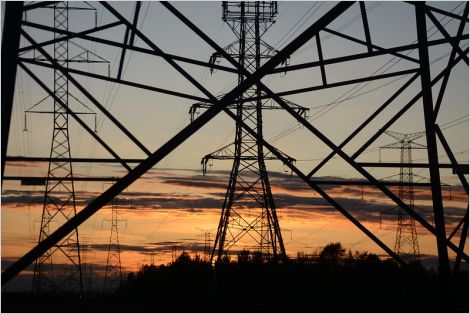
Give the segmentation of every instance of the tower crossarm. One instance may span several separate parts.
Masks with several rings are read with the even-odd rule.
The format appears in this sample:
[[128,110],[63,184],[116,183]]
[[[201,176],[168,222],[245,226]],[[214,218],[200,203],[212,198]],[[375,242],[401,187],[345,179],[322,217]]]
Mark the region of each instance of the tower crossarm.
[[406,133],[408,134],[392,131],[388,130],[384,132],[384,133],[392,137],[401,142],[402,141],[410,142],[415,140],[425,135],[425,133],[424,131],[412,133]]
[[402,147],[402,143],[408,143],[407,147],[409,146],[410,149],[424,149],[428,148],[424,145],[418,143],[406,141],[398,141],[400,142],[396,142],[389,144],[381,146],[379,147],[382,149],[401,149]]
[[[198,102],[193,104],[192,104],[188,112],[190,116],[190,122],[194,121],[196,117],[200,114],[201,109],[207,109],[212,108],[213,104],[206,102]],[[307,119],[309,115],[309,108],[299,105],[293,102],[283,98],[280,98],[298,113],[298,114]],[[262,104],[261,107],[262,110],[285,110],[279,104],[272,99],[265,99]],[[244,108],[249,109],[256,110],[256,105],[246,102],[248,103],[244,103]],[[233,109],[237,109],[237,103],[228,104],[228,108]],[[226,94],[221,94],[216,98],[221,98]],[[243,103],[243,100],[239,101]]]
[[[231,143],[220,148],[215,151],[204,156],[201,160],[202,169],[204,176],[207,172],[209,166],[210,169],[213,165],[213,160],[232,160],[236,157],[235,148],[235,143]],[[266,160],[279,160],[279,158],[269,151],[264,154],[263,159]],[[237,157],[241,160],[252,161],[258,160],[256,156],[249,155],[243,156],[245,155],[241,155]],[[281,155],[292,163],[296,163],[296,159],[292,157],[278,149],[276,149]]]
[[201,161],[202,169],[204,175],[206,174],[208,163],[211,168],[212,166],[212,160],[217,159],[222,160],[233,159],[235,154],[234,152],[235,144],[233,143],[229,143],[231,144],[226,145],[221,148],[220,148],[215,151],[204,156]]
[[[261,59],[270,59],[275,55],[279,53],[279,51],[264,41],[260,39],[259,45],[260,47],[260,51],[258,57]],[[230,56],[234,58],[238,57],[239,41],[235,41],[228,45],[222,49]],[[220,63],[220,59],[223,58],[222,54],[218,52],[214,52],[209,59],[209,64],[214,65]],[[283,67],[289,65],[290,60],[290,56],[287,56],[285,59],[278,67]],[[246,52],[245,57],[254,59],[257,56]],[[253,41],[245,39],[246,44],[251,45],[255,44]],[[210,72],[211,74],[215,71],[214,67],[210,67]]]
[[246,2],[230,1],[222,1],[222,20],[225,22],[248,22],[256,20],[266,23],[275,23],[275,17],[278,13],[277,2],[273,1],[261,1],[257,5],[256,2],[250,1]]
[[[67,56],[67,58],[62,60],[61,61],[67,64],[78,64],[82,63],[93,64],[103,64],[107,65],[107,74],[110,78],[111,65],[110,61],[102,57],[88,49],[70,40],[69,39],[68,43],[76,47],[77,51],[75,53],[72,57]],[[35,47],[32,49],[23,51],[20,55],[22,56],[22,60],[29,60],[45,62],[51,61],[40,53],[37,53],[41,56],[37,56]],[[32,52],[32,56],[28,57],[28,53],[30,56]]]

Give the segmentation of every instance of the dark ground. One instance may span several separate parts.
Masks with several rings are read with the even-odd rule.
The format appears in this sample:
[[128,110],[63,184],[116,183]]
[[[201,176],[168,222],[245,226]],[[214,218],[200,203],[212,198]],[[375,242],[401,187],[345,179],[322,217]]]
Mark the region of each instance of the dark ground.
[[239,257],[239,262],[227,262],[218,264],[215,269],[198,258],[191,259],[188,254],[183,254],[173,263],[165,266],[145,265],[136,273],[130,275],[119,290],[112,296],[91,296],[80,299],[67,296],[32,296],[28,294],[2,293],[1,312],[469,312],[469,281],[468,272],[463,272],[453,278],[454,282],[448,291],[452,299],[447,308],[442,308],[436,273],[417,264],[406,269],[398,266],[391,261],[381,261],[374,255],[364,254],[333,256],[302,257],[283,264],[261,263],[255,253]]

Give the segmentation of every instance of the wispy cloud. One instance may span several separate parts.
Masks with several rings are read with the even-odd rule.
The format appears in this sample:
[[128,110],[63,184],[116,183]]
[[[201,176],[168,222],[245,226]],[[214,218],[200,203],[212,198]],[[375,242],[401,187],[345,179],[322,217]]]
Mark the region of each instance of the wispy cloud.
[[[120,244],[120,250],[123,251],[136,252],[143,253],[168,252],[172,252],[173,250],[190,252],[195,253],[199,253],[204,252],[204,244],[199,242],[195,239],[182,239],[185,241],[168,241],[152,242],[144,243],[140,245],[128,245]],[[104,251],[108,251],[108,244],[103,243],[101,244],[91,244],[88,246],[90,250]]]
[[[223,204],[227,182],[227,172],[220,171],[216,174],[205,176],[177,175],[170,171],[159,177],[161,186],[178,186],[202,188],[206,191],[202,193],[155,192],[125,191],[113,200],[128,210],[178,210],[193,213],[199,213],[209,209],[220,209]],[[323,213],[331,212],[335,210],[327,201],[318,195],[298,178],[289,176],[282,173],[273,172],[269,174],[277,208]],[[377,222],[381,214],[389,212],[395,205],[377,189],[373,187],[345,186],[327,186],[327,191],[338,203],[360,220]],[[33,204],[43,204],[43,191],[10,190],[3,191],[2,204],[21,208]],[[457,206],[456,202],[467,201],[467,194],[460,188],[453,188],[453,203],[445,207],[447,221],[452,223],[460,220],[464,213],[465,208]],[[417,187],[415,191],[417,205],[423,212],[432,213],[432,208],[428,204],[431,198],[429,188]],[[76,202],[78,206],[84,206],[99,195],[99,192],[78,193]],[[235,205],[244,208],[255,208],[260,206],[249,198],[242,198]],[[320,179],[338,180],[338,178],[324,177]],[[383,219],[393,219],[384,214]],[[420,205],[420,201],[428,201]],[[430,214],[426,217],[432,218]],[[391,189],[396,193],[396,189]]]

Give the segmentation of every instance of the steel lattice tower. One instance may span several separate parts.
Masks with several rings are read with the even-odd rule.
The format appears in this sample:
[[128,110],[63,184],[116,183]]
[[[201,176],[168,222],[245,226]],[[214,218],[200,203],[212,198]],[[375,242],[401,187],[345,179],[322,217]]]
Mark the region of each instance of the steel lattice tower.
[[[74,180],[63,180],[69,178],[73,179],[69,135],[69,116],[65,109],[56,101],[54,101],[54,122],[49,164],[39,238],[39,243],[47,238],[57,227],[62,225],[76,214]],[[49,250],[36,260],[33,281],[33,291],[38,292],[44,291],[63,292],[78,292],[83,295],[82,275],[78,229],[76,228]],[[69,95],[69,85],[68,78],[61,71],[54,69],[54,93],[64,104],[68,105]],[[68,19],[69,11],[67,2],[55,3],[53,8],[54,16],[54,27],[59,30],[68,31]],[[62,40],[54,43],[54,58],[60,66],[68,68],[69,56],[69,40]],[[53,262],[67,264],[63,275],[54,270]],[[58,39],[64,35],[58,32],[54,32],[54,39]],[[52,160],[58,157],[65,161]]]
[[[385,131],[386,134],[394,138],[399,141],[381,147],[381,148],[400,149],[400,161],[399,198],[407,204],[410,208],[415,209],[414,200],[413,176],[412,161],[412,149],[425,149],[426,146],[413,142],[424,135],[424,132],[405,134],[389,131]],[[415,219],[409,215],[400,207],[396,207],[392,209],[397,218],[397,230],[394,251],[406,260],[412,260],[419,256],[419,246],[416,228]]]
[[[2,286],[9,282],[29,265],[61,243],[64,238],[161,161],[202,128],[223,112],[237,124],[237,142],[241,138],[239,125],[263,144],[266,152],[264,159],[279,159],[306,184],[401,265],[406,265],[404,259],[390,248],[346,208],[323,186],[351,184],[351,180],[320,180],[313,176],[336,156],[345,162],[365,179],[356,183],[375,187],[394,204],[405,211],[436,239],[439,262],[440,290],[445,310],[451,302],[449,249],[456,253],[454,271],[458,274],[462,258],[468,263],[468,253],[465,249],[468,231],[468,208],[455,229],[447,236],[446,214],[443,207],[441,174],[447,168],[457,175],[462,186],[468,195],[468,163],[458,161],[439,124],[439,118],[451,112],[453,107],[446,104],[446,90],[455,83],[451,78],[456,69],[468,69],[468,48],[462,45],[468,37],[465,33],[468,19],[468,2],[462,12],[449,11],[449,7],[440,8],[424,2],[407,2],[410,22],[416,24],[416,38],[412,36],[405,42],[392,40],[386,49],[369,31],[383,22],[379,20],[370,24],[368,17],[370,11],[364,2],[341,2],[334,4],[312,22],[281,49],[272,54],[255,73],[247,74],[254,69],[245,66],[250,57],[243,53],[250,44],[243,37],[244,46],[238,42],[224,49],[180,11],[168,2],[160,2],[170,15],[182,23],[216,52],[208,63],[191,57],[191,49],[180,55],[169,54],[138,27],[140,7],[138,3],[132,17],[128,18],[108,2],[100,2],[100,7],[115,21],[76,32],[66,32],[73,38],[99,43],[121,54],[117,75],[98,75],[92,71],[80,71],[81,75],[91,78],[93,82],[112,81],[120,85],[173,96],[202,103],[191,108],[191,116],[198,107],[209,109],[177,133],[152,153],[72,75],[68,76],[72,88],[77,88],[125,134],[119,140],[130,141],[146,153],[146,157],[135,161],[140,164],[133,168],[128,165],[131,161],[117,153],[76,114],[70,114],[112,157],[106,161],[120,164],[129,172],[117,180],[112,186],[81,209],[76,216],[55,230],[41,244],[36,246],[2,272]],[[6,2],[2,44],[2,113],[1,118],[2,180],[44,181],[43,176],[29,177],[9,176],[4,170],[7,162],[43,162],[49,156],[12,156],[7,154],[11,126],[12,114],[19,104],[15,97],[17,69],[21,69],[51,97],[58,98],[45,82],[38,69],[59,69],[70,74],[78,71],[59,66],[44,47],[47,43],[38,34],[48,30],[52,35],[57,29],[21,19],[25,12],[54,6],[48,1],[38,3]],[[418,122],[425,122],[427,161],[412,166],[428,170],[432,201],[433,225],[391,190],[398,182],[378,180],[368,168],[402,167],[399,163],[383,164],[357,161],[388,128],[422,104],[422,116],[412,116]],[[315,126],[282,97],[327,90],[410,74],[410,79],[392,94],[386,96],[377,108],[355,129],[339,144]],[[308,134],[327,146],[332,151],[308,173],[297,167],[290,159],[257,133],[257,111],[252,117],[254,121],[243,120],[244,116],[236,113],[248,109],[247,90],[256,85],[262,88],[262,97],[269,97],[276,101],[276,109],[282,108],[302,126]],[[200,97],[162,88],[156,84],[144,85],[135,78],[121,79],[127,54],[131,49],[160,61],[160,57],[204,95]],[[184,67],[182,63],[200,66],[225,73],[244,73],[238,85],[223,95],[214,95]],[[321,83],[299,88],[275,92],[260,81],[274,74],[320,69],[322,79]],[[250,15],[249,3],[224,4],[224,14],[237,34],[252,25],[245,20],[269,15],[270,3],[259,2],[262,15]],[[364,63],[380,56],[412,61],[409,66],[400,66],[400,70],[363,73]],[[322,48],[322,35],[326,33],[361,45],[364,51],[356,53],[347,49],[336,49],[334,55]],[[334,22],[341,23],[345,12],[350,15],[357,3],[361,12],[363,33],[352,32],[344,33],[342,27],[328,26]],[[224,208],[230,211],[227,217],[233,218],[232,204],[238,213],[247,212],[249,202],[240,202],[238,196],[254,199],[246,188],[245,194],[235,189],[236,181],[227,196]],[[318,61],[282,65],[290,56],[302,51],[308,41],[317,39]],[[204,157],[203,166],[209,159],[225,159],[246,158],[239,152],[247,149],[234,143]],[[441,44],[451,49],[448,61],[439,66],[432,58],[441,51]],[[366,135],[364,144],[353,153],[343,150],[360,134]],[[387,107],[402,97],[406,104],[389,118]],[[110,41],[106,29],[122,32],[123,25],[127,29],[122,40]],[[439,162],[438,141],[442,144],[450,163]],[[241,169],[253,171],[240,159],[232,174],[236,179]],[[348,70],[351,77],[332,80],[328,73],[337,74]],[[37,51],[41,59],[25,58],[25,52],[31,53]],[[221,216],[222,235],[231,228]],[[214,62],[221,55],[230,66],[222,66]],[[134,45],[134,37],[144,42],[150,49]],[[438,40],[428,31],[436,26],[440,34]],[[384,122],[377,131],[373,121],[378,118]],[[103,161],[92,156],[86,162],[94,163]],[[88,177],[89,181],[106,180],[110,178]],[[21,37],[27,41],[26,46],[19,45]],[[455,20],[448,26],[444,17]],[[351,70],[352,61],[360,71]],[[270,50],[264,49],[262,55],[270,55]],[[262,102],[263,109],[269,107],[268,102]],[[253,163],[259,168],[256,157]],[[240,64],[240,54],[245,56]],[[455,33],[455,22],[459,24]],[[260,40],[262,47],[268,47]]]
[[[262,145],[250,134],[249,134],[237,123],[236,128],[234,161],[227,190],[214,246],[214,253],[217,246],[217,253],[218,259],[246,234],[255,232],[259,247],[257,249],[265,254],[285,254],[283,241],[276,215],[276,211],[266,170]],[[276,3],[242,2],[237,3],[223,2],[223,20],[230,25],[232,30],[239,39],[234,45],[238,44],[238,50],[236,54],[241,65],[250,72],[254,72],[260,67],[261,57],[261,24],[266,28],[268,24],[272,23],[277,12],[277,7]],[[238,116],[258,133],[262,137],[262,102],[259,100],[255,102],[239,103],[236,110]],[[242,206],[236,206],[247,196],[261,207],[260,212],[248,220]],[[255,85],[244,93],[238,100],[255,96],[261,96],[260,89]],[[246,78],[240,73],[237,80],[239,84]],[[252,171],[256,174],[252,177],[247,171]]]
[[121,285],[122,281],[122,272],[120,254],[120,252],[118,226],[119,219],[118,218],[118,207],[116,203],[112,204],[111,230],[108,248],[108,253],[104,278],[103,291],[113,291]]
[[[230,159],[234,160],[224,201],[219,225],[211,255],[211,261],[216,255],[218,260],[246,236],[251,237],[252,241],[249,245],[246,241],[243,245],[262,253],[265,259],[281,257],[285,257],[285,250],[269,180],[264,160],[277,159],[264,153],[262,144],[251,134],[246,131],[240,123],[236,123],[236,129],[234,142],[204,157],[202,161],[204,173],[209,161],[213,159]],[[267,59],[276,53],[275,49],[263,41],[261,37],[275,20],[277,13],[277,2],[223,2],[222,7],[223,11],[222,18],[231,28],[238,40],[224,48],[227,53],[236,59],[243,68],[252,73],[259,69],[263,59]],[[263,138],[263,126],[262,113],[264,109],[280,109],[269,100],[243,101],[246,99],[264,96],[259,85],[255,84],[239,97],[236,104],[230,107],[242,121],[254,129],[259,137]],[[192,106],[190,112],[192,119],[199,108],[208,108],[209,104],[197,103]],[[245,75],[238,73],[238,83],[241,84],[246,79]],[[211,57],[210,63],[214,63],[220,55],[216,53]],[[305,108],[292,104],[291,105],[304,114]]]

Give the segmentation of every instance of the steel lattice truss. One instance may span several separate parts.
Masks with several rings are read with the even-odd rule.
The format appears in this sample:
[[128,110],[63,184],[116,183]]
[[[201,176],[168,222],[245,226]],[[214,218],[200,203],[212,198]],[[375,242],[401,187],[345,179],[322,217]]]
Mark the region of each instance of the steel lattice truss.
[[[136,8],[134,16],[128,20],[108,2],[101,2],[102,7],[115,18],[112,22],[79,32],[61,31],[48,26],[22,20],[23,12],[39,8],[46,3],[23,4],[15,2],[7,2],[5,6],[5,17],[2,50],[2,180],[6,160],[16,160],[7,158],[6,153],[17,67],[21,68],[59,104],[108,151],[115,161],[119,162],[129,172],[86,206],[77,214],[2,273],[2,284],[6,283],[104,206],[210,121],[222,111],[241,126],[247,134],[255,138],[274,156],[285,164],[293,172],[388,254],[405,266],[406,262],[369,230],[345,208],[322,188],[313,176],[333,157],[339,157],[364,178],[367,184],[374,186],[435,237],[437,243],[441,274],[447,279],[450,274],[448,249],[457,253],[456,264],[457,268],[462,258],[468,262],[468,255],[464,251],[468,226],[468,209],[461,222],[451,234],[447,235],[445,226],[440,177],[440,168],[451,167],[456,173],[468,194],[468,185],[465,175],[465,167],[458,164],[440,128],[435,122],[440,111],[445,110],[441,103],[451,71],[458,64],[464,62],[468,67],[468,47],[464,51],[459,45],[460,41],[468,40],[468,34],[463,33],[468,20],[468,2],[462,16],[435,8],[422,2],[407,4],[415,17],[417,36],[417,42],[389,48],[380,47],[372,42],[364,3],[344,2],[336,4],[252,73],[245,69],[225,50],[169,3],[162,2],[163,7],[213,49],[229,66],[221,65],[166,53],[164,47],[160,47],[136,27],[140,10]],[[357,161],[358,157],[385,131],[422,98],[423,107],[428,163],[421,166],[429,169],[434,216],[434,226],[390,190],[389,186],[372,175],[366,168],[366,164]],[[84,76],[210,104],[205,111],[154,152],[150,151],[92,95],[77,80],[76,76]],[[406,74],[412,77],[382,104],[340,144],[336,144],[281,97],[397,76]],[[124,57],[120,60],[118,76],[107,76],[79,70],[65,68],[53,60],[44,47],[57,41],[78,38],[121,49],[123,57],[129,50],[161,58],[186,79],[205,96],[201,97],[126,80],[121,77]],[[313,136],[331,149],[331,153],[310,172],[304,172],[268,141],[258,136],[256,132],[228,108],[256,83],[263,93],[245,101],[269,98],[293,117]],[[128,139],[148,156],[132,169],[129,165],[130,161],[120,156],[75,113],[65,107],[61,99],[50,90],[35,73],[28,68],[29,64],[60,71],[100,111],[126,135]],[[345,62],[363,60],[380,55],[391,55],[410,61],[413,66],[405,70],[335,82],[328,82],[327,65],[341,65]],[[325,32],[364,46],[364,52],[331,58],[323,53],[319,53],[320,59],[316,61],[285,66],[281,64],[308,41],[319,36],[320,32]],[[391,117],[353,154],[346,153],[343,148],[409,86],[419,79],[421,87],[417,94],[406,103],[399,112]],[[219,99],[182,67],[181,63],[206,67],[237,74],[242,73],[247,78]],[[320,68],[322,72],[322,83],[316,86],[275,93],[260,80],[267,75],[309,68]],[[360,6],[362,18],[365,41],[329,28],[329,24],[354,6]],[[430,70],[429,49],[440,44],[452,45],[452,51],[448,64],[440,73],[431,78]],[[126,28],[125,38],[121,43],[94,35],[94,33],[122,25]],[[62,32],[65,36],[44,42],[37,42],[27,29]],[[436,19],[435,14],[441,14],[460,22],[460,26],[456,35],[451,35]],[[444,38],[428,41],[427,28],[427,17],[438,28]],[[439,164],[437,153],[438,141],[443,145],[452,165]],[[34,50],[48,61],[37,61],[21,57],[21,52]],[[133,41],[138,37],[148,48],[134,46]],[[19,48],[20,36],[29,41],[28,46]],[[418,49],[418,57],[409,56],[405,52],[412,49]],[[433,87],[438,93],[437,100],[433,100]]]

